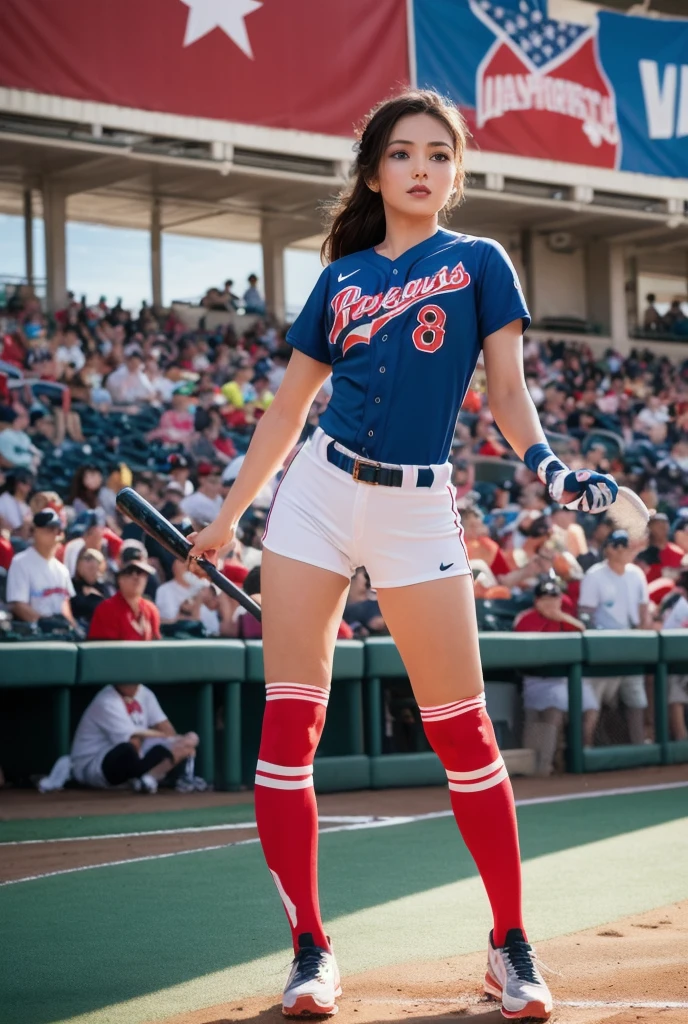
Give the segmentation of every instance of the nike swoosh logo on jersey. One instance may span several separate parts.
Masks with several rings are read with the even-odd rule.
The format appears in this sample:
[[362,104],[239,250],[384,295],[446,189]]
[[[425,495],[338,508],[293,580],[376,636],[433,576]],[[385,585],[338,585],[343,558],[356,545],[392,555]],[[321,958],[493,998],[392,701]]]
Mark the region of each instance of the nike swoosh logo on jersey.
[[455,563],[450,563],[445,565],[444,563],[441,563],[439,568],[442,573],[452,567]]
[[360,268],[358,268],[358,269],[345,275],[339,274],[338,277],[338,282],[341,282],[340,283],[350,277],[359,272]]

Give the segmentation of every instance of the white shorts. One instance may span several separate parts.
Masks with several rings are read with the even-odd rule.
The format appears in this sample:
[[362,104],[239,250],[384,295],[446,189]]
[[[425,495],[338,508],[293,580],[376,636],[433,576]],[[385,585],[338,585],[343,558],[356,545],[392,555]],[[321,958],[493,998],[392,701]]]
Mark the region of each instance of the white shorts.
[[[524,708],[540,712],[550,708],[555,708],[563,712],[568,712],[569,706],[568,680],[564,677],[530,677],[526,676],[523,681],[524,687]],[[582,687],[582,711],[599,710],[599,705],[594,692],[587,680],[583,680]]]
[[648,705],[647,696],[644,683],[644,677],[640,675],[605,677],[590,678],[590,682],[600,705],[604,704],[611,705],[615,703],[617,695],[624,706],[631,708],[638,708],[645,709]]
[[668,704],[677,703],[688,704],[688,675],[678,675],[670,674],[668,677]]
[[[403,482],[402,487],[378,486],[354,480],[353,476],[327,461],[327,447],[333,440],[318,427],[313,436],[306,442],[282,477],[266,522],[263,546],[271,551],[339,574],[349,579],[359,566],[365,566],[374,588],[398,587],[471,573],[451,479],[451,463],[431,467],[433,483],[429,486],[417,487],[418,471],[427,467],[402,466]],[[337,443],[338,450],[356,459],[356,454]]]

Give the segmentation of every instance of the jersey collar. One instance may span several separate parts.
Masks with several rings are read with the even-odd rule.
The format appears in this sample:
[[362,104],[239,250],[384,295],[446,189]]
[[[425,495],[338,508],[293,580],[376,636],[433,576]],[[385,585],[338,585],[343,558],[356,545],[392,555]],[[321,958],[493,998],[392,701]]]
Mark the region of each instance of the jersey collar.
[[374,247],[369,248],[366,252],[372,262],[379,266],[401,270],[410,266],[418,260],[432,253],[440,250],[458,239],[455,233],[439,227],[435,234],[404,251],[395,261],[376,252]]

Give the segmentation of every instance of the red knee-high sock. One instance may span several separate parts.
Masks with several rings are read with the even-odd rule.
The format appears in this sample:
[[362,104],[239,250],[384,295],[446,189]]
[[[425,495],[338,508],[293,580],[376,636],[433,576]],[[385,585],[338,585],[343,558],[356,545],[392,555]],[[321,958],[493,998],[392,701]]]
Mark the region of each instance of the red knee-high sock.
[[318,822],[316,802],[313,786],[313,759],[324,725],[329,693],[320,687],[291,683],[275,683],[266,685],[266,704],[255,784],[255,811],[258,830],[266,862],[281,897],[290,924],[295,953],[298,949],[298,935],[311,932],[315,945],[330,950],[320,917],[317,878]]
[[457,825],[481,875],[491,905],[494,921],[494,942],[496,946],[503,945],[509,928],[523,928],[521,904],[521,869],[515,806],[511,784],[495,738],[493,727],[486,710],[484,693],[479,696],[436,707],[422,707],[420,711],[426,735],[447,773],[452,806]]

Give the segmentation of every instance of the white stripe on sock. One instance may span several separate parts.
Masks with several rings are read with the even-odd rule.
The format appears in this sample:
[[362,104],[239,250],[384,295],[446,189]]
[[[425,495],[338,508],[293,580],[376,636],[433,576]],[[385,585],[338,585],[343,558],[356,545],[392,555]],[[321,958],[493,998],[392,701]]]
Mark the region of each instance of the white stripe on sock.
[[476,702],[460,708],[443,713],[430,715],[428,714],[421,714],[421,720],[424,722],[431,722],[444,720],[459,716],[472,711],[484,708],[484,702]]
[[313,774],[313,765],[308,765],[296,767],[290,766],[282,766],[263,761],[258,759],[256,770],[274,775],[283,776],[300,776]]
[[448,786],[450,791],[468,793],[474,793],[491,788],[499,784],[508,778],[508,773],[505,765],[495,776],[484,780],[465,784],[449,781]]
[[428,707],[419,707],[421,714],[444,711],[458,706],[479,701],[485,703],[485,696],[484,692],[474,696],[456,701],[450,702],[446,704]]
[[330,691],[322,687],[312,686],[308,684],[288,683],[272,683],[266,685],[266,691],[271,691],[277,688],[282,689],[287,689],[293,691],[328,696]]
[[309,777],[305,779],[293,780],[274,779],[267,776],[256,774],[255,779],[255,784],[264,786],[268,788],[287,790],[295,790],[313,787],[313,778]]
[[449,780],[456,781],[464,781],[482,778],[493,773],[504,764],[501,754],[493,763],[483,768],[467,772],[458,772],[447,770],[446,774]]
[[285,693],[266,696],[266,702],[291,699],[292,700],[297,700],[319,704],[327,708],[328,704],[327,699],[320,699],[313,697],[300,696],[290,693]]

